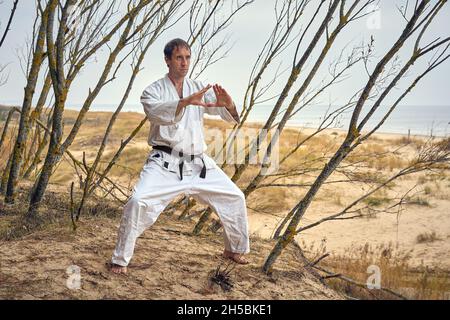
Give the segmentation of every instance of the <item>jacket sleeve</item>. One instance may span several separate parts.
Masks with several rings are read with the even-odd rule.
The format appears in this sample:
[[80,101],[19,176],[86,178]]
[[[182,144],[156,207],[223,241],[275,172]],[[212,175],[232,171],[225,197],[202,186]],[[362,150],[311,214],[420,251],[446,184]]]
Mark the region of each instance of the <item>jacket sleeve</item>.
[[[204,110],[206,114],[213,115],[219,115],[223,120],[237,124],[240,123],[240,118],[241,108],[235,105],[236,106],[237,114],[237,118],[233,117],[226,107],[204,107]],[[211,87],[204,95],[204,99],[206,103],[212,103],[216,102],[216,97],[213,89]],[[205,87],[202,83],[201,88]]]
[[179,114],[175,115],[178,106],[179,100],[166,101],[162,101],[161,96],[161,90],[158,86],[154,85],[149,85],[143,92],[140,99],[144,109],[144,111],[150,121],[155,124],[160,125],[171,125],[176,123],[180,121],[184,114],[186,108],[183,108]]

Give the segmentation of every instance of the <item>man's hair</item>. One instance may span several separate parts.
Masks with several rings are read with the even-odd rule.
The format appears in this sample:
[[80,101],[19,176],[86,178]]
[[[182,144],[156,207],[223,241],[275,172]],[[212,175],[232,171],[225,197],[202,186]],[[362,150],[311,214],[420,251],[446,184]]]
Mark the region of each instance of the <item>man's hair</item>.
[[191,51],[191,49],[188,43],[185,41],[179,38],[177,38],[170,41],[165,45],[164,50],[164,54],[166,58],[170,59],[175,48],[185,47]]

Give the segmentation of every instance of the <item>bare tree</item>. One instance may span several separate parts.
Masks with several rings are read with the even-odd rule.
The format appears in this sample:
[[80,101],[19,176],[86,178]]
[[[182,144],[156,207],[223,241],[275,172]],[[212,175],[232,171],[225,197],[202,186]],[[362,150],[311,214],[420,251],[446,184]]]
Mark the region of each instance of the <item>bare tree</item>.
[[[219,37],[222,32],[227,29],[231,22],[233,17],[242,9],[253,2],[253,0],[239,1],[233,1],[225,6],[224,0],[212,1],[195,1],[193,6],[188,9],[190,27],[188,41],[193,51],[193,67],[191,70],[191,77],[197,77],[210,66],[219,60],[224,58],[225,54],[219,54],[225,46],[229,38],[224,39],[218,47],[211,44],[212,40]],[[145,117],[125,140],[121,141],[120,146],[98,179],[92,186],[88,194],[90,194],[101,184],[120,156],[125,147],[135,136],[147,121]],[[165,211],[172,207],[176,207],[179,202],[175,202],[175,204],[170,205]],[[198,68],[202,69],[197,72],[194,71]],[[214,50],[209,50],[210,46]]]
[[[50,2],[47,2],[42,8],[42,0],[36,1],[36,9],[37,13],[33,29],[33,37],[26,53],[20,56],[21,65],[27,77],[27,86],[25,91],[18,135],[11,161],[11,168],[8,179],[8,186],[6,202],[14,202],[14,192],[15,186],[19,177],[19,173],[22,168],[23,162],[22,156],[28,139],[28,133],[35,118],[39,117],[46,100],[49,89],[49,82],[51,79],[50,71],[46,76],[39,100],[34,112],[30,116],[31,108],[31,102],[36,88],[36,84],[39,72],[47,56],[47,52],[45,46],[46,38],[47,18]],[[86,19],[87,15],[92,19],[90,15],[103,1],[88,1],[84,0],[78,3],[82,9],[80,17]],[[64,32],[64,44],[69,44],[73,42],[73,32],[69,33],[67,29]],[[90,33],[90,36],[98,36],[98,33],[103,31],[99,26],[95,32]],[[64,64],[65,65],[68,59],[65,59]],[[37,49],[32,49],[34,45]]]
[[[183,3],[182,1],[177,2],[171,1],[167,11],[161,11],[162,7],[154,6],[148,11],[153,11],[152,14],[153,18],[150,24],[146,26],[143,32],[144,36],[136,42],[136,44],[132,49],[133,58],[132,65],[132,73],[127,86],[120,103],[113,114],[106,129],[103,139],[93,163],[89,168],[86,164],[85,168],[87,172],[86,177],[83,182],[83,193],[73,221],[74,225],[79,218],[85,202],[89,196],[102,181],[94,182],[95,171],[99,164],[106,146],[107,141],[116,120],[125,103],[132,88],[135,79],[141,69],[141,65],[148,50],[157,38],[168,28],[167,25],[171,18],[178,10]],[[106,176],[105,172],[100,179],[102,180]],[[125,146],[122,140],[121,147]],[[143,126],[140,124],[139,129]]]
[[[11,157],[8,157],[8,155],[11,151],[11,144],[12,138],[17,130],[16,122],[13,122],[14,113],[20,113],[20,109],[18,107],[14,107],[9,110],[3,129],[2,135],[0,139],[0,149],[2,153],[2,157],[7,159],[5,166],[2,166],[3,172],[1,176],[0,189],[0,194],[4,196],[6,192],[6,186],[8,178],[7,174],[11,165]],[[12,129],[7,132],[12,122],[13,126],[14,125]],[[10,142],[7,146],[5,142]]]
[[[47,72],[39,97],[38,101],[35,107],[30,116],[31,125],[35,124],[34,125],[35,133],[29,144],[30,144],[27,157],[25,157],[23,167],[22,165],[23,173],[23,178],[28,178],[30,174],[35,168],[39,161],[42,153],[44,149],[47,145],[49,140],[49,135],[47,131],[42,132],[42,128],[38,125],[36,125],[36,119],[41,120],[41,117],[47,102],[47,98],[51,88],[51,77],[49,72]],[[48,127],[51,121],[51,116],[53,112],[53,107],[49,109],[47,116],[47,125]]]
[[[82,32],[78,37],[74,36],[72,43],[69,47],[68,54],[71,60],[66,77],[64,70],[64,58],[66,50],[65,34],[68,29],[68,19],[73,2],[67,1],[62,10],[58,28],[58,33],[55,43],[53,37],[54,20],[50,18],[47,25],[47,34],[48,60],[55,98],[55,106],[52,121],[52,133],[50,137],[50,143],[43,167],[32,191],[30,199],[29,218],[34,217],[44,193],[53,169],[74,139],[90,106],[100,91],[105,85],[114,80],[118,69],[121,65],[123,60],[119,61],[110,79],[109,77],[114,65],[115,61],[124,48],[136,42],[135,36],[141,33],[154,17],[155,12],[167,5],[167,1],[155,3],[152,8],[161,8],[153,10],[146,10],[151,0],[142,0],[137,3],[129,2],[126,14],[103,36],[105,25],[109,25],[110,10],[111,6],[102,2],[93,2],[97,5],[107,5],[106,9],[99,17],[98,22],[95,26],[93,32],[89,33],[87,37]],[[85,63],[97,50],[110,41],[113,35],[117,33],[123,25],[125,26],[119,37],[117,44],[110,52],[103,70],[93,90],[89,90],[89,93],[68,136],[65,141],[61,144],[62,132],[62,117],[65,103],[70,86]],[[53,18],[57,4],[54,0],[49,2],[51,14]],[[89,17],[93,7],[88,5],[86,12]],[[101,34],[99,42],[92,41]]]
[[[270,273],[274,263],[285,247],[294,240],[300,220],[305,213],[312,200],[322,185],[348,155],[359,145],[376,131],[389,116],[402,100],[418,83],[423,77],[436,68],[449,58],[448,51],[450,38],[441,39],[439,38],[426,45],[421,46],[421,41],[427,29],[438,13],[446,3],[446,1],[439,1],[430,8],[428,0],[417,2],[407,23],[398,39],[376,65],[361,93],[353,110],[347,134],[343,142],[333,156],[326,164],[306,194],[289,213],[289,223],[285,231],[267,258],[263,267],[264,272]],[[429,55],[431,56],[427,68],[415,78],[402,94],[398,97],[380,122],[366,134],[362,135],[361,132],[365,125],[399,81],[416,61]],[[388,83],[377,94],[377,99],[365,117],[358,123],[359,116],[362,108],[366,103],[388,63],[392,61],[398,52],[414,33],[419,33],[416,37],[412,54],[408,60]]]
[[5,123],[3,127],[2,134],[0,138],[0,151],[4,152],[2,148],[7,136],[8,130],[10,124],[14,113],[16,112],[20,112],[20,110],[16,107],[12,107],[8,112],[8,114],[6,118]]
[[14,191],[22,162],[22,158],[28,135],[30,128],[30,116],[32,100],[36,86],[41,66],[45,58],[45,35],[49,8],[48,6],[40,13],[40,25],[37,34],[35,46],[29,72],[27,76],[27,83],[25,87],[18,132],[17,137],[13,151],[8,178],[8,183],[6,193],[5,202],[10,203],[14,202]]
[[[414,159],[409,162],[407,166],[403,167],[390,177],[383,177],[376,173],[371,175],[367,168],[362,166],[356,170],[346,171],[342,167],[358,167],[358,163],[366,162],[368,158],[381,158],[387,154],[396,153],[407,144],[402,146],[396,150],[387,152],[366,154],[364,158],[346,165],[342,165],[334,171],[350,176],[346,182],[360,182],[370,186],[369,190],[360,196],[340,211],[310,223],[303,227],[297,229],[297,234],[304,231],[315,227],[325,222],[340,220],[346,220],[373,216],[382,213],[400,213],[403,205],[411,202],[412,196],[408,196],[416,186],[408,190],[400,196],[393,199],[389,199],[389,206],[382,208],[375,208],[369,204],[362,206],[357,206],[361,203],[377,192],[390,188],[396,179],[421,172],[425,172],[444,171],[450,169],[449,138],[437,142],[431,137],[424,145],[419,148]],[[273,236],[274,240],[278,238],[291,217],[291,212],[283,220],[276,230]],[[311,184],[306,185],[311,187]]]

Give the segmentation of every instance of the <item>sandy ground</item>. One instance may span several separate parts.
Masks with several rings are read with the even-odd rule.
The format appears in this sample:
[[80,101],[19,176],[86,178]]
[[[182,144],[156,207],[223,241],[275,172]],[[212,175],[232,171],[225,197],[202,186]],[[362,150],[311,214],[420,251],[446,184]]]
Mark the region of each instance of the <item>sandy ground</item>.
[[[441,268],[450,269],[450,224],[449,201],[433,201],[435,208],[424,208],[420,206],[410,206],[401,213],[398,222],[396,214],[384,213],[377,217],[368,219],[364,218],[360,219],[326,222],[319,226],[305,231],[302,235],[298,235],[296,239],[300,244],[305,243],[309,246],[314,242],[317,249],[324,240],[328,252],[343,253],[353,246],[362,246],[367,243],[373,246],[386,246],[390,244],[404,252],[410,251],[411,258],[410,263],[414,266],[422,264]],[[273,226],[278,220],[272,217],[254,213],[250,213],[249,217],[251,229],[260,236],[269,237],[273,232]],[[319,204],[313,204],[309,209],[303,221],[310,223],[328,215],[326,211],[331,214],[338,211],[332,211],[332,206],[323,207]],[[435,231],[440,239],[430,243],[417,243],[416,238],[420,233]]]
[[[31,234],[20,240],[0,242],[0,299],[7,299],[344,299],[341,295],[323,285],[310,273],[303,268],[303,264],[297,256],[298,250],[294,247],[290,247],[279,261],[272,276],[267,276],[259,270],[274,243],[255,238],[251,239],[252,252],[247,256],[252,262],[248,265],[235,267],[230,273],[234,288],[228,292],[208,280],[219,265],[223,269],[226,265],[220,254],[222,250],[222,236],[218,234],[209,234],[193,237],[188,232],[193,228],[193,221],[180,222],[169,216],[161,216],[157,222],[138,239],[136,250],[127,275],[116,275],[108,271],[106,264],[111,256],[119,223],[119,218],[94,217],[85,217],[74,234],[68,226],[51,228]],[[81,285],[77,286],[75,270],[79,269]]]

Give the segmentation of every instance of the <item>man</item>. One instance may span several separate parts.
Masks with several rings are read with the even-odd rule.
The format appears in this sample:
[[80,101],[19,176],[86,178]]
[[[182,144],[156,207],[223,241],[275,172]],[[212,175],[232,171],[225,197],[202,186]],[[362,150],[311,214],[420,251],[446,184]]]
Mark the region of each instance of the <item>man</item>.
[[241,191],[205,152],[207,148],[204,140],[203,127],[203,113],[218,115],[227,122],[239,123],[239,113],[230,96],[221,85],[205,86],[199,81],[186,78],[190,66],[191,51],[188,43],[180,39],[173,39],[164,48],[165,61],[169,70],[165,77],[154,82],[145,89],[141,97],[144,110],[151,123],[148,142],[153,148],[149,155],[131,195],[124,207],[124,212],[119,230],[117,243],[113,254],[111,269],[114,273],[125,273],[134,251],[135,243],[140,234],[154,223],[160,214],[173,198],[181,194],[191,196],[199,202],[211,206],[217,213],[223,225],[225,250],[222,255],[240,264],[249,263],[242,255],[249,252],[248,224],[245,197]]

